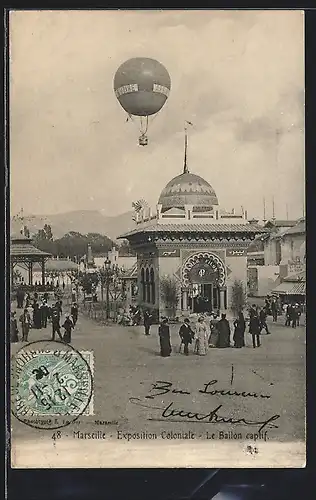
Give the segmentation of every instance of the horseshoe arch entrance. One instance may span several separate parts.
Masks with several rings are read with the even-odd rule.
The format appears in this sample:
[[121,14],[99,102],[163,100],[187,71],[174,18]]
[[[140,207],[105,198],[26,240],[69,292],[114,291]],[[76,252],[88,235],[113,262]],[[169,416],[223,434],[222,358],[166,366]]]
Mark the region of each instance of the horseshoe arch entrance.
[[182,281],[185,293],[188,295],[188,304],[189,308],[192,312],[201,313],[209,312],[227,308],[227,297],[225,285],[226,277],[225,266],[221,259],[216,255],[209,252],[200,252],[190,256],[184,263],[182,269]]

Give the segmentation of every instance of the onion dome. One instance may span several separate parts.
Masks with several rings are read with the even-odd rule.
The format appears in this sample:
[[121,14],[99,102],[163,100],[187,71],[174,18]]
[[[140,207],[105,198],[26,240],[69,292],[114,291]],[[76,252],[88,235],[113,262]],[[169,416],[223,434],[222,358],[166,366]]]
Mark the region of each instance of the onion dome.
[[193,210],[198,211],[211,210],[214,205],[218,205],[218,200],[215,191],[209,183],[200,176],[187,172],[185,172],[173,178],[166,186],[161,193],[158,203],[162,205],[162,211],[168,210],[171,208],[184,208],[185,205],[193,205]]

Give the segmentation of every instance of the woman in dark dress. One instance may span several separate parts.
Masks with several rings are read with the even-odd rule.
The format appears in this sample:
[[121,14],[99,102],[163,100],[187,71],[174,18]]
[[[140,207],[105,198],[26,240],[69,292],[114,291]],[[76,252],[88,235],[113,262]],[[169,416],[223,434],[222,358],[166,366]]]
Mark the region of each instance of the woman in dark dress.
[[64,334],[63,338],[64,342],[69,343],[71,343],[71,334],[72,330],[74,327],[74,325],[71,319],[69,314],[66,314],[66,318],[64,324],[62,325],[65,331]]
[[34,301],[33,306],[33,327],[36,329],[41,329],[42,327],[42,318],[41,311],[39,307],[39,305],[37,301]]
[[224,314],[221,314],[221,321],[220,319],[217,325],[218,327],[218,334],[219,332],[218,338],[217,347],[222,348],[226,348],[230,347],[230,326],[228,321],[226,318],[226,314],[222,313]]
[[167,318],[162,319],[162,320],[158,330],[160,341],[160,354],[162,357],[166,357],[170,356],[171,352],[170,334],[170,330],[168,325],[167,322],[168,322]]
[[233,334],[234,346],[236,348],[240,348],[245,346],[244,333],[245,333],[246,325],[244,317],[242,312],[243,311],[239,312],[238,318],[234,321],[234,336]]

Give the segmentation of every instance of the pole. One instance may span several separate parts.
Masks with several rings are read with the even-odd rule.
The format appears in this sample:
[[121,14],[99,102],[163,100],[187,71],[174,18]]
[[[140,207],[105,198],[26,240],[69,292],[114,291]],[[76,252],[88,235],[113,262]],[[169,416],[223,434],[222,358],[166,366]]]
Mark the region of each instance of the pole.
[[32,285],[33,285],[33,264],[32,260],[29,264],[29,284]]
[[110,281],[109,277],[107,277],[106,284],[106,318],[108,321],[109,317],[110,310],[109,297],[109,289]]
[[266,209],[265,196],[263,199],[263,222],[265,225],[266,221]]
[[184,160],[184,168],[183,173],[189,173],[189,171],[187,163],[187,156],[188,142],[187,125],[188,123],[191,127],[194,124],[187,120],[185,120],[184,130],[185,132],[185,141]]
[[187,128],[185,125],[185,142],[184,159],[184,169],[183,173],[188,173],[187,158]]

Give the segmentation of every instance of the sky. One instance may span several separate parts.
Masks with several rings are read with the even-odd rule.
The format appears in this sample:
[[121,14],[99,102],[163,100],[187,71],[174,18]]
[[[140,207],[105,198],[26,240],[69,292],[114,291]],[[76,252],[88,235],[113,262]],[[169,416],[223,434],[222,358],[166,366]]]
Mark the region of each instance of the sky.
[[[221,206],[226,209],[245,207],[252,217],[263,218],[263,197],[266,204],[266,217],[272,217],[272,200],[274,196],[276,217],[294,219],[303,216],[304,194],[304,16],[302,11],[181,10],[141,11],[16,11],[10,13],[10,162],[11,214],[17,213],[22,206],[28,214],[51,214],[77,210],[101,210],[104,215],[115,215],[131,210],[133,201],[144,199],[154,208],[162,190],[169,180],[183,171],[184,121],[189,120],[194,124],[189,130],[188,163],[190,171],[206,179],[215,190]],[[119,65],[129,58],[141,56],[157,59],[167,68],[171,77],[171,90],[168,100],[149,128],[149,144],[145,148],[138,145],[139,130],[134,123],[126,122],[126,114],[116,99],[113,89],[113,77]]]

